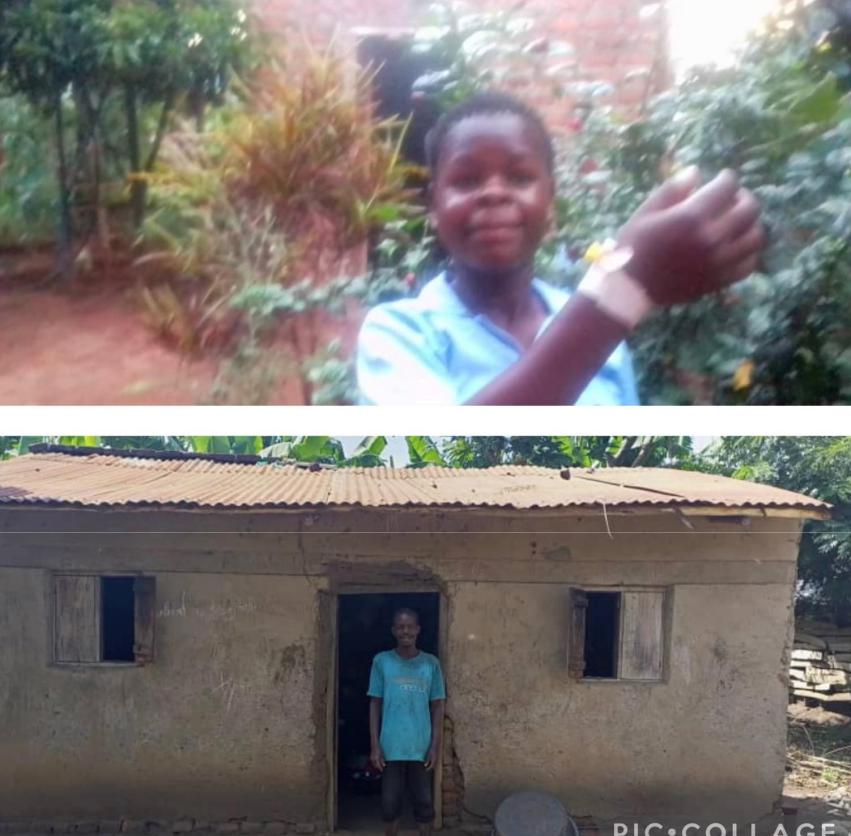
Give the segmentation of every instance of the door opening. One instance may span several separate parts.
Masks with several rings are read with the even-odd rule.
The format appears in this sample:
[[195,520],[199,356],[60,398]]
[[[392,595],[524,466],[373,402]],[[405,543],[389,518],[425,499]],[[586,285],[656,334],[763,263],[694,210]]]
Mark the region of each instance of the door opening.
[[[339,829],[351,832],[377,832],[381,825],[380,798],[380,780],[368,766],[370,749],[368,684],[372,659],[379,652],[394,648],[395,642],[390,631],[393,613],[400,607],[409,607],[419,614],[421,631],[417,645],[420,650],[439,656],[439,627],[440,593],[371,593],[367,594],[341,594],[338,599],[337,722],[337,821]],[[402,829],[415,827],[407,800],[402,819]]]
[[358,46],[358,60],[360,65],[374,73],[372,84],[377,116],[384,118],[411,119],[403,141],[402,154],[408,161],[421,166],[426,166],[425,137],[439,116],[439,108],[432,98],[415,95],[414,86],[417,80],[436,70],[443,69],[431,56],[413,52],[409,38],[401,38],[378,34],[373,34],[362,38]]

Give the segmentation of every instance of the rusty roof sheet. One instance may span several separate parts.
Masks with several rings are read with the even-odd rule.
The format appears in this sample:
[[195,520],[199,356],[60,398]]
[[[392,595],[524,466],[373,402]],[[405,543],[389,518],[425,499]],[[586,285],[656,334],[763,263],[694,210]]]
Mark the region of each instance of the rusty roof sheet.
[[829,514],[829,504],[799,494],[759,484],[694,472],[651,468],[571,469],[567,478],[562,471],[538,467],[504,466],[486,469],[459,469],[436,467],[417,469],[309,469],[291,464],[222,462],[202,457],[153,458],[154,454],[112,455],[107,451],[47,452],[26,455],[0,463],[0,505],[96,507],[100,508],[165,507],[242,510],[329,507],[392,508],[433,508],[466,507],[513,509],[555,509],[605,506],[609,509],[710,507],[720,509],[760,509],[766,512],[797,512],[800,517],[823,517]]

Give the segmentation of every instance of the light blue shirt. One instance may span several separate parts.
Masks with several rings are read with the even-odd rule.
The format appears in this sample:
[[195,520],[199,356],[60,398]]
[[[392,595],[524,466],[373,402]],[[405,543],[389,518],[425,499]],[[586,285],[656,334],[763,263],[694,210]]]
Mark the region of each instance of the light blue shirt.
[[[426,283],[417,297],[378,305],[367,314],[359,335],[357,354],[357,375],[361,403],[410,405],[431,404],[461,404],[470,398],[522,357],[523,348],[512,336],[492,322],[485,314],[473,314],[456,294],[444,273]],[[625,344],[620,344],[576,401],[581,405],[631,405],[639,403],[631,358]],[[569,293],[534,278],[532,286],[549,313],[538,333],[539,337],[568,300]]]
[[435,656],[421,651],[412,659],[406,659],[393,650],[377,653],[372,664],[368,692],[368,696],[382,698],[382,716],[379,742],[386,761],[425,761],[431,742],[431,726],[430,701],[445,699],[445,686],[439,662]]

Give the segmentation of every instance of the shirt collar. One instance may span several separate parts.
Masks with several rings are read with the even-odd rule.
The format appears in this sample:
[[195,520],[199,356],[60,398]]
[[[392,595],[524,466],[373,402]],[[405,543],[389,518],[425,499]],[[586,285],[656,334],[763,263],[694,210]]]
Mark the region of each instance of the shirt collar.
[[[473,317],[478,316],[467,308],[453,288],[447,277],[446,273],[442,272],[423,286],[419,294],[418,299],[423,309],[444,314],[451,313],[458,316]],[[554,287],[535,277],[532,281],[532,287],[544,303],[550,316],[558,312],[569,298],[569,294],[564,290]]]

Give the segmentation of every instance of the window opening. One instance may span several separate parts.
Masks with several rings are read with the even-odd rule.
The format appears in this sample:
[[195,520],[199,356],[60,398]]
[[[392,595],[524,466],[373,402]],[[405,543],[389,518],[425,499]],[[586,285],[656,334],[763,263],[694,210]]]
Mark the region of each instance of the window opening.
[[102,629],[102,661],[135,661],[134,651],[135,629],[135,610],[134,577],[101,577]]
[[617,666],[617,651],[619,631],[620,601],[621,595],[617,592],[587,592],[588,605],[586,611],[585,645],[584,649],[585,661],[585,676],[597,678],[616,678],[618,673]]
[[53,624],[54,636],[53,661],[62,664],[126,663],[149,664],[154,658],[156,594],[156,579],[152,576],[57,574],[53,576]]
[[664,677],[666,590],[657,588],[590,591],[572,587],[569,598],[570,606],[568,652],[568,671],[570,676],[579,679],[639,681],[662,681]]

